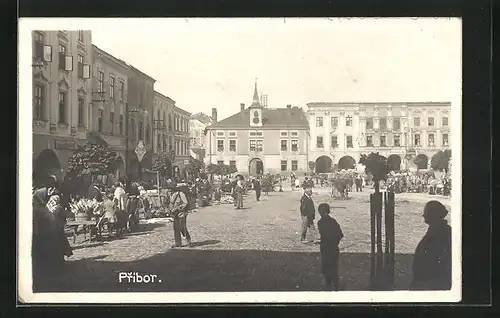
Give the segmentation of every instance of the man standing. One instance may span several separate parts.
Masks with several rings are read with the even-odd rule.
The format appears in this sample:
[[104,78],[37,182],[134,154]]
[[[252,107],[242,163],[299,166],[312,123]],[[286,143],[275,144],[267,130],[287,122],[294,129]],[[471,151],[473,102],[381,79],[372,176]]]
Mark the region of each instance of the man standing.
[[189,233],[187,229],[187,216],[189,207],[187,198],[185,194],[182,190],[182,184],[177,184],[171,197],[171,213],[173,217],[173,225],[175,245],[171,246],[174,248],[182,246],[182,242],[181,233],[187,241],[188,246],[191,246],[191,238]]
[[315,214],[315,210],[314,203],[312,199],[312,189],[309,187],[305,189],[305,190],[300,202],[300,210],[302,219],[302,223],[301,242],[303,243],[307,243],[306,236],[308,228],[312,229],[314,225]]
[[253,184],[256,195],[256,200],[259,201],[260,201],[261,191],[261,187],[260,178],[258,177],[254,179],[253,180]]

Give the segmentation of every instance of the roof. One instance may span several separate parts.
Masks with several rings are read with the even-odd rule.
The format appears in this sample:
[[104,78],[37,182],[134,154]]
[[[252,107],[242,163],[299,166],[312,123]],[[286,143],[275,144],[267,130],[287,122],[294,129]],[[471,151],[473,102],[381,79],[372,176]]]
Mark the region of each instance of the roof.
[[130,66],[129,64],[122,60],[118,58],[98,47],[94,44],[92,44],[92,47],[95,52],[94,53],[94,58],[101,58],[98,54],[102,55],[102,57],[106,58],[111,61],[112,61],[124,69],[128,71]]
[[191,116],[191,113],[186,110],[183,109],[175,105],[174,104],[173,110],[174,108],[174,112],[180,113],[185,115],[187,116]]
[[212,124],[213,120],[211,117],[201,112],[190,115],[192,120],[193,119],[194,119],[199,121],[206,125],[208,125]]
[[419,106],[417,107],[428,105],[432,105],[447,106],[451,105],[451,102],[435,101],[425,101],[421,102],[313,102],[307,103],[307,107],[316,107],[335,106],[339,107],[346,106],[366,106],[370,105],[377,106],[390,106],[394,105],[401,106],[399,105],[414,106]]
[[161,98],[171,102],[171,103],[175,104],[175,101],[169,97],[155,90],[154,92],[157,97],[161,97]]
[[[291,108],[262,108],[263,125],[258,128],[261,129],[299,128],[309,129],[309,124],[307,119],[303,110],[296,106]],[[245,109],[245,110],[231,116],[211,125],[206,129],[230,129],[228,128],[237,129],[252,129],[256,127],[250,127],[250,113],[253,109]]]

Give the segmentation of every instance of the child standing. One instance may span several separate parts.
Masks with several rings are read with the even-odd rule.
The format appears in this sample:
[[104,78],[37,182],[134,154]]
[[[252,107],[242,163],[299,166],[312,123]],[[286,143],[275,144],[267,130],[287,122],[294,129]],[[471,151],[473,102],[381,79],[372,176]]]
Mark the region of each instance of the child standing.
[[339,224],[334,218],[330,217],[330,207],[328,203],[323,203],[318,206],[318,211],[321,217],[318,223],[318,228],[320,236],[320,245],[322,272],[328,290],[339,290],[339,276],[338,272],[339,256],[339,243],[344,236]]

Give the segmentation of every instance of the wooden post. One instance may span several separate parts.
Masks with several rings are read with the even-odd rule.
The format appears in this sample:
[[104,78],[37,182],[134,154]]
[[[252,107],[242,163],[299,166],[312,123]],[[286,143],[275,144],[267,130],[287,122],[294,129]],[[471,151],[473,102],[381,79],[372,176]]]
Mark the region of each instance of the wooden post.
[[375,224],[375,201],[374,194],[370,194],[370,208],[371,230],[371,247],[370,268],[370,286],[373,290],[375,287],[376,270],[375,263],[375,233],[376,229]]
[[384,210],[385,214],[384,217],[385,224],[385,229],[384,264],[384,275],[383,273],[384,281],[384,289],[388,289],[390,284],[389,280],[390,278],[389,268],[390,260],[390,246],[391,242],[390,233],[390,208],[388,200],[389,200],[389,193],[384,191]]
[[389,252],[390,256],[389,257],[389,276],[390,274],[389,281],[390,287],[393,288],[394,286],[394,276],[395,254],[395,195],[393,191],[388,194],[389,201],[389,217],[390,215],[389,230],[390,245]]
[[159,172],[158,170],[156,174],[157,176],[157,184],[158,194],[160,194],[160,177]]
[[376,201],[375,199],[376,204],[375,208],[376,214],[376,253],[377,257],[376,266],[376,273],[377,288],[381,288],[380,287],[383,265],[383,261],[382,238],[382,193],[376,193],[375,195]]

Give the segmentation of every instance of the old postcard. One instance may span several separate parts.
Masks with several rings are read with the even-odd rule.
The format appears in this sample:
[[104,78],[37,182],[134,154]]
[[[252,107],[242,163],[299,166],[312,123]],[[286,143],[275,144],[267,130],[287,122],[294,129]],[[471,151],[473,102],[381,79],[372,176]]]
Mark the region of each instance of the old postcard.
[[449,18],[372,18],[125,19],[19,19],[19,117],[18,290],[20,303],[267,303],[458,302],[461,298],[461,20]]

